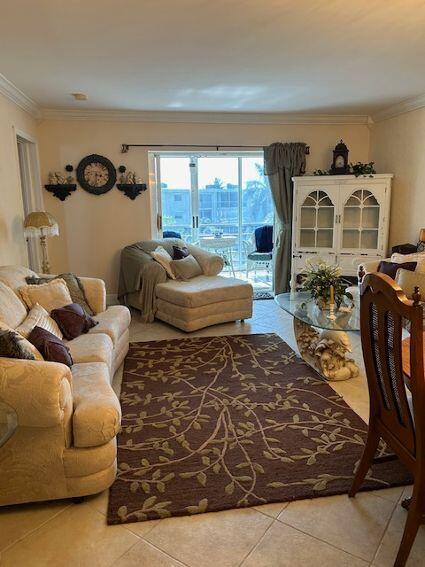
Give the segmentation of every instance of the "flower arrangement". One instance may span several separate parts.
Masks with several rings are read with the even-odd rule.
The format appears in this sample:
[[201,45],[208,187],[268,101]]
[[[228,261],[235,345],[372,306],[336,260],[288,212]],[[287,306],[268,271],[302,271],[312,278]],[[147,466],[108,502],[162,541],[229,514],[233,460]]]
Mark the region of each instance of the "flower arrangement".
[[329,265],[320,258],[313,260],[307,260],[305,269],[303,271],[304,278],[302,288],[303,291],[309,291],[312,297],[320,308],[325,308],[329,303],[331,286],[333,286],[334,292],[334,301],[337,307],[339,308],[345,297],[352,301],[353,297],[350,293],[345,291],[348,284],[345,280],[341,278],[341,268],[337,265]]

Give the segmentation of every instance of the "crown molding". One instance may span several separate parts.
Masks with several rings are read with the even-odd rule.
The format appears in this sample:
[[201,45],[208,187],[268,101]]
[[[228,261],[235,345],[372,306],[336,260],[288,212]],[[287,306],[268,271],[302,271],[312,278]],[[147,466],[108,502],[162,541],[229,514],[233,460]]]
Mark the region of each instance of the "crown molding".
[[374,122],[378,122],[392,118],[402,114],[416,110],[425,107],[425,94],[422,94],[415,97],[405,99],[400,102],[382,109],[376,113],[372,117]]
[[22,109],[30,114],[33,118],[37,119],[41,118],[41,113],[39,105],[19,89],[10,81],[6,77],[0,73],[0,93],[4,95],[8,99],[14,103]]
[[46,108],[42,110],[42,120],[88,120],[112,122],[143,122],[147,123],[154,122],[179,123],[250,124],[368,124],[369,116],[365,115],[339,115],[317,114],[263,113],[197,112],[161,111],[138,111],[87,109],[64,109]]

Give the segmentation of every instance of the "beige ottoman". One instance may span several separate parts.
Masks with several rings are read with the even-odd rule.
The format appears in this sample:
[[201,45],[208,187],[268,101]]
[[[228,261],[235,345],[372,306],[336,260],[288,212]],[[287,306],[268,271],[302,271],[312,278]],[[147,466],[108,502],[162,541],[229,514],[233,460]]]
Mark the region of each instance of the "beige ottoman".
[[207,276],[203,275],[188,281],[169,280],[156,286],[156,312],[155,317],[187,332],[194,331],[215,324],[249,318],[252,316],[253,290],[251,284],[238,279],[219,276]]

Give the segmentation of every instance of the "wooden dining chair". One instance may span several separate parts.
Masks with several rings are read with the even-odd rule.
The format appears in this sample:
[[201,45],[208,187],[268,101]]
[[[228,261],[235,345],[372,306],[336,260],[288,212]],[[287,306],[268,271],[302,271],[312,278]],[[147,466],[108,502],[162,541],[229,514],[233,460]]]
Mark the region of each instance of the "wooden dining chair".
[[[374,458],[381,438],[385,441],[394,454],[394,458],[400,459],[411,473],[414,479],[413,491],[409,506],[405,528],[394,567],[404,567],[425,512],[425,388],[423,342],[423,318],[418,287],[413,290],[412,300],[408,299],[402,289],[389,277],[383,274],[371,273],[364,277],[361,288],[360,311],[361,338],[370,399],[370,413],[368,433],[364,451],[349,494],[353,498],[361,486],[372,464],[388,457]],[[412,395],[413,415],[410,410],[406,390],[405,377],[402,366],[402,327],[406,321],[410,322],[410,377],[408,385]]]

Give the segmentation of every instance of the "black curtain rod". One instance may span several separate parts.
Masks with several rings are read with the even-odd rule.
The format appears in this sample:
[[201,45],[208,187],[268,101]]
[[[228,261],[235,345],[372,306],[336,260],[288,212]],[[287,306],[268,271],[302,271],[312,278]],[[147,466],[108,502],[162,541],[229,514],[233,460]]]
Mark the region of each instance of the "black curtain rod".
[[[262,146],[242,145],[215,145],[181,144],[122,144],[121,149],[121,153],[127,153],[131,147],[140,147],[161,148],[165,147],[169,148],[173,148],[177,147],[182,148],[215,148],[217,152],[220,148],[222,149],[227,149],[231,148],[238,149],[244,148],[251,149],[262,149]],[[310,147],[306,145],[306,155],[310,155]]]

